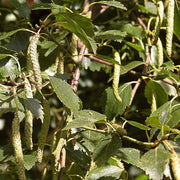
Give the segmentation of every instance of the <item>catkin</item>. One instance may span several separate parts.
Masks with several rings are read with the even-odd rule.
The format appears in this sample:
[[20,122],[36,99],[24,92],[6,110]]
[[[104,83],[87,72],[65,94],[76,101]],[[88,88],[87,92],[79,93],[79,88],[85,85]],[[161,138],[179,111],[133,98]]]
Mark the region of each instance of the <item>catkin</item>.
[[156,46],[157,44],[158,61],[158,67],[159,67],[163,64],[164,60],[163,50],[163,46],[160,38],[158,38],[157,42]]
[[78,48],[77,50],[78,46],[78,38],[73,32],[71,42],[71,52],[73,61],[76,63],[78,62]]
[[173,175],[175,180],[180,180],[180,159],[177,153],[173,150],[170,152],[172,153],[171,158],[171,164]]
[[[114,95],[116,99],[120,102],[122,102],[122,100],[120,96],[119,95],[118,89],[119,85],[120,73],[120,65],[118,64],[114,64],[114,67],[113,80],[112,86]],[[116,60],[119,64],[120,62],[120,56],[118,52],[119,51],[114,51],[114,56],[115,62]]]
[[16,166],[18,171],[18,175],[20,180],[26,180],[26,178],[24,164],[23,152],[22,148],[20,132],[20,127],[18,113],[17,110],[14,116],[14,118],[12,122],[12,142],[14,150],[15,156]]
[[37,83],[38,88],[41,89],[42,85],[42,80],[40,67],[38,59],[37,48],[37,44],[40,36],[39,34],[39,30],[33,37],[29,45],[27,53],[27,69],[32,81],[36,81]]
[[157,42],[160,31],[161,26],[162,24],[164,13],[164,6],[162,1],[158,1],[157,4],[157,14],[155,26],[154,33],[153,42]]
[[[28,149],[31,150],[33,149],[32,132],[33,132],[33,115],[31,111],[29,109],[25,108],[25,117],[26,115],[25,120],[25,142]],[[32,91],[31,86],[28,79],[25,77],[24,83],[24,87],[25,93],[26,98],[33,98],[33,94]]]
[[42,161],[44,148],[45,145],[48,132],[50,123],[50,108],[49,103],[44,97],[43,99],[43,106],[44,114],[44,118],[40,133],[38,141],[37,157],[38,164],[39,163],[43,162]]
[[172,50],[172,43],[173,37],[174,21],[174,4],[175,4],[174,0],[169,0],[167,8],[167,23],[166,27],[167,25],[166,32],[166,49],[168,56],[170,56],[171,58]]

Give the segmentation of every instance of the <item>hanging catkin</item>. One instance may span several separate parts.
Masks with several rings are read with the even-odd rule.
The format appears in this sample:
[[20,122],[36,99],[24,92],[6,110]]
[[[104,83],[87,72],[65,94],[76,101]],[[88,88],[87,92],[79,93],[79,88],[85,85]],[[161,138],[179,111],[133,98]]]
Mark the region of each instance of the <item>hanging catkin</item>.
[[31,40],[31,41],[28,48],[27,55],[27,69],[31,79],[29,80],[36,81],[38,88],[41,89],[42,85],[42,80],[40,67],[38,59],[37,48],[37,44],[40,36],[39,34],[39,30],[33,37]]
[[18,176],[20,180],[26,180],[25,170],[24,163],[23,153],[21,141],[20,128],[20,124],[18,114],[17,100],[15,89],[14,90],[14,97],[16,104],[16,111],[14,115],[14,118],[12,122],[12,146],[13,144],[15,158],[17,170],[18,172]]
[[164,6],[162,1],[158,1],[157,4],[157,14],[155,26],[154,32],[153,41],[154,42],[156,43],[158,39],[159,34],[163,19],[164,13]]
[[[120,73],[120,65],[118,64],[114,64],[114,71],[113,78],[113,82],[112,86],[114,95],[116,99],[120,102],[122,102],[122,100],[120,96],[119,95],[118,89],[119,85]],[[121,63],[120,59],[120,55],[119,55],[118,51],[114,50],[114,60],[118,62],[119,63]]]
[[158,38],[157,42],[156,46],[157,44],[158,61],[158,68],[163,64],[164,60],[163,50],[163,46],[160,38]]
[[175,4],[174,0],[169,0],[167,8],[167,23],[166,27],[167,25],[166,32],[166,48],[168,56],[170,56],[171,58],[172,50],[172,43],[173,37],[174,21],[174,4]]
[[174,177],[175,180],[180,180],[180,159],[178,155],[174,149],[170,152],[172,153],[171,158],[171,162],[172,170]]
[[44,118],[43,122],[39,136],[38,143],[37,155],[37,159],[38,163],[41,163],[42,162],[44,147],[45,145],[48,132],[50,123],[50,110],[49,103],[44,97],[43,99],[43,104]]
[[75,63],[78,63],[78,58],[79,60],[78,53],[78,38],[73,32],[71,42],[71,50],[72,58]]
[[[33,131],[33,115],[31,111],[29,109],[25,108],[25,142],[28,149],[30,150],[34,149],[33,148],[32,133]],[[26,98],[33,98],[33,94],[32,91],[31,86],[28,79],[27,78],[26,76],[24,82],[24,86],[25,94]]]

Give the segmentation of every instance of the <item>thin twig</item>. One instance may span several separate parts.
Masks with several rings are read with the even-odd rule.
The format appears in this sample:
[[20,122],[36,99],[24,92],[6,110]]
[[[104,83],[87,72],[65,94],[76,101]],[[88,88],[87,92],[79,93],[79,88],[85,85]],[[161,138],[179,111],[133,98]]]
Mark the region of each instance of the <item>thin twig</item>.
[[143,28],[145,31],[147,29],[146,25],[144,23],[141,18],[137,18],[137,20],[138,20],[140,24]]
[[98,62],[111,66],[114,64],[111,63],[98,58],[91,55],[90,57],[89,55],[90,58]]
[[[138,78],[137,82],[132,91],[132,94],[130,102],[128,107],[127,108],[128,111],[132,103],[136,93],[138,89],[141,82],[141,78]],[[146,60],[142,73],[144,73],[145,74],[147,69],[150,58],[150,52],[148,52],[147,55]]]

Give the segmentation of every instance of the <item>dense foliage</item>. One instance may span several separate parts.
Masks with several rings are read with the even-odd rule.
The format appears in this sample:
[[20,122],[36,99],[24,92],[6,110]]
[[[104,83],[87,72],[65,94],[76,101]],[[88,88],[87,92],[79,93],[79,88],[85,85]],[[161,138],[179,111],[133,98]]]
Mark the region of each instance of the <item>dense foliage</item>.
[[0,118],[1,125],[0,162],[0,179],[18,179],[23,180],[28,179],[39,180],[58,179],[69,180],[84,179],[89,180],[104,179],[108,180],[123,179],[148,180],[173,179],[180,180],[180,160],[178,155],[180,139],[180,100],[179,96],[180,74],[180,2],[172,0],[111,1],[77,0],[48,0],[1,0],[0,9]]

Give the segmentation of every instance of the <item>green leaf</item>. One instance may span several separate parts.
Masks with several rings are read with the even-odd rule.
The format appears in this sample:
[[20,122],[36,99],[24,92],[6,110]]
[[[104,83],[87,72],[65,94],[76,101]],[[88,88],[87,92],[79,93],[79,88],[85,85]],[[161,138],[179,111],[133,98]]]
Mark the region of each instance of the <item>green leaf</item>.
[[37,160],[35,151],[34,153],[30,154],[24,155],[24,165],[26,170],[30,170],[35,164]]
[[142,169],[148,174],[150,179],[154,180],[158,180],[162,179],[163,173],[167,164],[169,163],[170,153],[162,148],[158,146],[157,148],[150,150],[144,154],[141,158]]
[[[157,81],[155,82],[157,82],[165,89],[166,93],[170,96],[176,96],[177,92],[176,88],[173,86],[163,81],[159,80]],[[165,79],[164,77],[163,79]]]
[[69,84],[62,80],[56,77],[50,77],[50,81],[54,89],[54,90],[57,95],[57,96],[62,103],[74,113],[76,114],[79,109],[80,111],[80,109],[82,105],[81,101],[77,95],[73,92],[72,88]]
[[179,116],[180,118],[180,103],[178,101],[174,101],[172,105],[171,114],[171,116],[168,122],[167,123],[168,126],[172,128],[176,126],[180,121]]
[[121,145],[121,140],[118,134],[117,133],[113,133],[115,134],[109,135],[107,136],[98,143],[94,151],[93,158],[97,165],[101,165],[107,163],[108,159],[113,156],[116,155],[117,152],[120,147],[121,149],[122,143]]
[[88,174],[86,179],[89,180],[93,180],[97,179],[96,180],[104,178],[107,179],[109,178],[114,179],[119,179],[120,176],[124,170],[124,169],[121,168],[116,166],[108,165],[107,166],[103,166],[99,168],[96,168],[90,171]]
[[6,33],[4,33],[0,36],[0,40],[2,40],[10,36],[11,36],[16,33],[20,31],[28,31],[29,33],[29,30],[24,28],[19,28],[21,29],[17,29]]
[[138,61],[133,61],[125,65],[121,65],[121,75],[125,74],[126,73],[134,68],[138,67],[139,66],[144,64],[144,62]]
[[142,130],[148,130],[150,129],[146,126],[140,123],[133,121],[127,121],[127,123]]
[[106,116],[97,112],[96,112],[92,110],[80,110],[82,111],[78,111],[75,115],[75,119],[74,119],[68,123],[64,129],[64,130],[67,129],[76,128],[80,127],[91,126],[95,124],[93,123],[105,123],[106,121]]
[[138,51],[143,52],[144,50],[141,45],[139,45],[126,41],[124,41],[125,43],[134,49]]
[[159,116],[151,116],[153,117],[148,117],[145,122],[146,122],[146,125],[149,126],[155,127],[159,129],[161,129],[162,126],[159,121]]
[[100,2],[95,2],[98,3],[105,4],[106,5],[118,8],[125,10],[127,10],[127,8],[121,3],[117,1],[98,1]]
[[138,4],[138,6],[139,8],[147,13],[150,13],[156,15],[157,13],[157,9],[156,5],[152,2],[148,2],[150,1],[146,2],[145,3],[144,2],[145,6]]
[[[42,49],[48,49],[44,55],[47,56],[55,50],[58,46],[55,42],[47,40],[45,40],[40,44]],[[63,31],[60,35],[59,33],[57,38],[55,35],[54,39],[55,38],[57,42],[61,43],[62,40],[67,36],[69,32],[65,31],[64,33]]]
[[171,101],[167,102],[161,106],[155,111],[151,114],[152,118],[154,116],[158,116],[159,121],[161,125],[166,125],[170,119],[171,107]]
[[28,18],[28,17],[30,13],[31,12],[29,7],[27,3],[26,2],[22,2],[21,0],[21,2],[16,0],[10,0],[10,3],[15,6],[15,8],[18,12],[19,14],[20,12],[21,16]]
[[66,7],[58,5],[59,4],[49,3],[41,3],[43,2],[37,4],[36,2],[31,8],[32,10],[36,10],[47,9],[52,9],[50,10],[57,9],[64,9],[64,11]]
[[131,24],[125,24],[121,26],[120,30],[125,32],[130,36],[134,37],[138,37],[138,38],[142,39],[143,33],[144,32],[142,28],[137,27]]
[[19,70],[17,66],[17,61],[13,60],[15,59],[11,57],[10,59],[2,59],[0,62],[0,77],[2,80],[6,80],[6,76],[11,76],[12,79],[15,80],[16,76],[20,74]]
[[119,30],[108,30],[110,31],[105,31],[97,33],[96,36],[97,39],[110,40],[114,40],[120,42],[122,41],[127,34],[126,32],[122,32]]
[[81,151],[79,147],[78,149],[77,143],[76,146],[67,146],[66,149],[67,156],[66,156],[68,160],[71,160],[69,161],[74,162],[80,166],[84,169],[87,169],[85,170],[89,169],[90,161],[90,159],[91,161],[90,156],[88,156],[86,152]]
[[103,98],[105,102],[105,106],[104,110],[106,115],[108,118],[108,119],[112,119],[117,116],[122,114],[127,106],[128,106],[130,101],[132,92],[132,88],[130,83],[125,83],[119,87],[119,94],[122,99],[122,103],[118,102],[114,96],[112,88],[110,87],[105,90],[105,97]]
[[108,67],[104,64],[96,61],[90,61],[89,69],[93,72],[98,71],[102,70],[100,69],[103,68]]
[[43,121],[44,117],[43,107],[42,106],[40,102],[41,101],[36,100],[38,99],[30,98],[26,98],[25,100],[24,98],[24,103],[27,109],[29,109],[32,113],[35,118],[40,119]]
[[168,96],[166,92],[162,86],[157,82],[153,80],[149,80],[147,84],[146,85],[145,90],[144,94],[145,92],[145,96],[147,99],[149,104],[153,103],[152,102],[152,95],[154,95],[156,100],[157,107],[159,107],[168,101]]
[[60,13],[56,15],[56,19],[61,25],[63,27],[66,29],[67,29],[73,33],[75,33],[79,38],[86,46],[88,49],[93,51],[95,55],[95,53],[97,48],[95,41],[92,38],[92,36],[94,36],[93,26],[90,20],[90,19],[87,18],[81,15],[80,15],[73,13],[65,12],[67,13]]
[[124,161],[125,162],[129,164],[131,164],[135,166],[140,167],[140,156],[141,154],[139,150],[132,148],[120,148],[117,153],[117,157]]
[[[73,177],[73,180],[80,180],[79,176],[80,178],[81,176],[83,180],[84,178],[83,179],[84,175],[83,170],[82,168],[77,165],[79,164],[73,163],[69,165],[71,166],[69,168],[68,166],[68,171],[66,171],[66,173],[68,176],[69,177]],[[61,178],[64,180],[64,177]],[[69,178],[66,179],[69,180]],[[66,166],[67,168],[67,165]],[[75,175],[77,176],[74,176]]]
[[120,20],[122,21],[116,21],[118,22],[112,21],[110,23],[110,29],[118,29],[119,31],[126,32],[127,34],[127,36],[134,37],[138,37],[139,39],[143,39],[145,37],[145,33],[143,29],[134,25],[127,23],[127,21],[126,21]]
[[85,130],[80,132],[79,133],[79,134],[82,138],[83,136],[82,148],[87,150],[87,148],[89,152],[94,152],[95,148],[99,143],[105,136],[106,135],[98,132],[97,132],[89,130]]
[[[15,112],[16,108],[16,103],[15,105],[14,97],[12,91],[8,90],[4,88],[0,88],[0,115],[2,115],[4,113],[11,112]],[[19,101],[19,97],[17,100],[18,104],[18,110],[24,112],[24,108],[20,100]],[[22,95],[23,92],[21,91],[22,92],[18,92],[18,95]]]
[[112,58],[113,57],[101,55],[100,54],[96,54],[96,56],[94,56],[105,61],[115,64],[120,64]]

